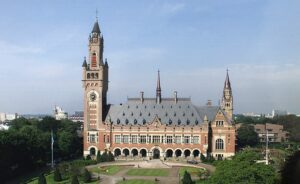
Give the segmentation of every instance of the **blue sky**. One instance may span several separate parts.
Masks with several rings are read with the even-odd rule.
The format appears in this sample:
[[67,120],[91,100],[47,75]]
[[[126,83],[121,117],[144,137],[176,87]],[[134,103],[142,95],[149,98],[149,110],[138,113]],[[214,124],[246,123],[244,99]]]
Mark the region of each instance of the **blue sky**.
[[1,66],[0,79],[0,112],[37,113],[51,113],[54,105],[58,105],[70,113],[76,110],[81,110],[83,105],[82,97],[81,74],[83,57],[88,54],[88,36],[95,21],[95,13],[98,8],[99,23],[105,42],[104,56],[108,58],[109,68],[109,86],[108,101],[113,104],[125,102],[126,98],[138,96],[140,91],[144,91],[146,96],[154,96],[157,70],[161,71],[162,94],[166,97],[172,96],[175,89],[180,97],[191,97],[194,105],[204,105],[209,98],[216,104],[221,97],[227,68],[229,68],[233,90],[235,113],[252,112],[267,113],[274,109],[285,109],[293,113],[300,113],[299,103],[300,99],[300,1],[254,0],[192,0],[188,1],[170,0],[128,0],[98,1],[86,0],[12,1],[1,1],[0,12],[0,62]]

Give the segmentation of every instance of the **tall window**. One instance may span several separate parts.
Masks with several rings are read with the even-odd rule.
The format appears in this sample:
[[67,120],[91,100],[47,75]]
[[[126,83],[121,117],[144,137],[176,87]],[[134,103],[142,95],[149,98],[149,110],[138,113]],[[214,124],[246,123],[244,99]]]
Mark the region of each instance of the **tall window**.
[[136,144],[137,142],[137,135],[132,135],[131,138],[131,143],[132,143]]
[[215,149],[218,150],[223,150],[224,148],[224,141],[222,139],[218,139],[216,140]]
[[160,143],[160,136],[153,136],[152,143]]
[[173,139],[173,137],[171,136],[167,136],[167,143],[170,144],[172,143]]
[[91,65],[92,63],[92,67],[96,67],[97,65],[96,57],[96,53],[93,53],[92,56],[91,61],[92,61]]
[[89,139],[91,144],[92,143],[96,143],[96,138],[95,134],[90,134]]
[[223,126],[224,125],[224,121],[216,121],[216,126]]
[[121,136],[119,135],[115,135],[115,143],[121,143]]
[[190,136],[184,136],[184,143],[190,143]]
[[199,143],[199,136],[193,136],[192,141],[192,143],[197,144]]
[[145,135],[141,135],[140,138],[140,143],[146,143],[146,136]]
[[124,135],[123,138],[123,143],[129,143],[129,136],[128,135]]
[[175,143],[181,143],[181,136],[175,136]]

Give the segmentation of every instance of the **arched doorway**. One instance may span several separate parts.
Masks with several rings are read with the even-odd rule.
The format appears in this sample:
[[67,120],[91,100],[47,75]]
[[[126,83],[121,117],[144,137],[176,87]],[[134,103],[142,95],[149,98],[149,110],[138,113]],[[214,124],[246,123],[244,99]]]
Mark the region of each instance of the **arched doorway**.
[[169,149],[166,151],[166,157],[168,158],[173,156],[173,150]]
[[185,150],[184,152],[184,156],[187,157],[189,157],[191,153],[191,151],[189,150]]
[[153,151],[153,159],[159,159],[160,157],[160,153],[159,149],[155,148]]
[[142,157],[146,157],[147,156],[147,152],[146,149],[142,149],[141,148],[140,153]]
[[131,154],[132,152],[132,156],[138,156],[138,150],[136,149],[132,149]]
[[182,153],[182,151],[178,149],[175,151],[175,153],[176,157],[180,157]]
[[123,152],[124,156],[128,156],[129,154],[129,150],[127,149],[123,149]]
[[194,150],[193,152],[193,156],[196,157],[198,157],[200,155],[200,151],[198,150]]
[[95,156],[96,155],[96,151],[94,147],[90,148],[90,154],[91,156]]
[[121,155],[121,150],[118,148],[114,150],[114,156],[117,157]]

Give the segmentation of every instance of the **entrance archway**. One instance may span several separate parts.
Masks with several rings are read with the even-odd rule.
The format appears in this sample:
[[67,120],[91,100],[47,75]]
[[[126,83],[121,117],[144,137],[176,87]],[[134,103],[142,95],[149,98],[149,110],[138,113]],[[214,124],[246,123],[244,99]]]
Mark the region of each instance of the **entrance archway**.
[[153,151],[153,159],[159,159],[160,157],[160,153],[159,149],[155,148]]
[[175,151],[175,153],[176,157],[180,157],[182,153],[182,151],[178,149]]
[[132,156],[138,156],[138,150],[137,149],[133,149],[131,150]]
[[114,156],[117,157],[121,155],[121,150],[118,148],[114,150]]
[[169,149],[166,151],[166,157],[168,158],[173,156],[173,150]]
[[95,156],[96,155],[96,151],[94,147],[90,148],[90,154],[91,156]]
[[140,153],[142,157],[146,157],[147,156],[147,152],[146,149],[142,149],[141,148]]
[[189,150],[185,150],[184,152],[184,156],[187,157],[189,157],[191,153],[191,151]]
[[129,154],[129,150],[127,149],[123,149],[123,153],[125,157],[126,155],[126,158]]
[[194,150],[193,152],[193,156],[196,157],[198,157],[200,155],[200,151],[198,150]]

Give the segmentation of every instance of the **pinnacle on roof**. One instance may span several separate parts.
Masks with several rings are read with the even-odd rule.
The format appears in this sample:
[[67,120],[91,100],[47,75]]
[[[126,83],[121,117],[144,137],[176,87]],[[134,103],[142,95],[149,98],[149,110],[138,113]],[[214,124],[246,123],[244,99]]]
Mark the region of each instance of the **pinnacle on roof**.
[[85,68],[87,67],[86,57],[84,57],[84,61],[83,62],[82,67],[86,67]]
[[224,88],[232,89],[231,88],[230,80],[229,77],[228,70],[227,68],[226,80],[225,81]]
[[161,93],[160,78],[160,72],[158,69],[157,87],[156,90],[156,95],[157,103],[160,103],[161,101]]

